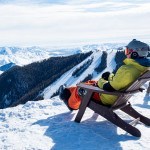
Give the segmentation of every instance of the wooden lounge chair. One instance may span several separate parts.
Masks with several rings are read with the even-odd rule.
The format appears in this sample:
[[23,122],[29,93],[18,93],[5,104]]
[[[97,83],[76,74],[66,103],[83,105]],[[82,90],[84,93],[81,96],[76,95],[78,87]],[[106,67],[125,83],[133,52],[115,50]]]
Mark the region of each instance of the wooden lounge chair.
[[[121,128],[127,132],[134,136],[139,137],[141,136],[141,132],[135,127],[121,119],[114,111],[118,109],[119,109],[136,119],[140,119],[138,120],[146,125],[150,126],[150,119],[142,115],[135,110],[128,101],[132,95],[138,92],[142,92],[144,89],[140,87],[145,83],[150,80],[150,70],[148,70],[142,75],[129,87],[123,92],[115,91],[117,92],[110,92],[100,89],[100,88],[89,85],[86,85],[82,83],[78,84],[78,88],[81,88],[85,90],[84,95],[82,95],[82,101],[78,112],[75,119],[75,122],[80,122],[84,113],[86,109],[86,107],[88,107],[94,111],[96,113],[102,116],[117,126]],[[117,95],[118,97],[118,98],[115,103],[111,106],[104,105],[92,100],[92,96],[93,92],[94,92],[112,95]]]

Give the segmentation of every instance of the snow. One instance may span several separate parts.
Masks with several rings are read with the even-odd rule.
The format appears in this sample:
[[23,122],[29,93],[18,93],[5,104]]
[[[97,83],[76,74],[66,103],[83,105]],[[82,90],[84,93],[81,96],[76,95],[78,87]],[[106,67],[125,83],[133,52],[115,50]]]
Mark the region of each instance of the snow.
[[0,74],[4,73],[2,72],[4,71],[0,71]]
[[[87,51],[86,49],[81,47],[71,48],[60,48],[56,49],[48,48],[44,48],[33,46],[35,47],[0,47],[0,66],[6,65],[6,64],[10,63],[10,62],[15,64],[21,66],[29,64],[33,62],[40,61],[44,59],[47,59],[51,57],[62,56],[70,55]],[[92,45],[88,46],[92,49],[93,46]]]
[[[59,78],[59,80],[58,80],[46,88],[43,93],[44,95],[44,99],[46,99],[52,96],[54,92],[55,90],[55,92],[59,89],[60,85],[64,84],[68,86],[76,85],[78,83],[84,79],[88,74],[88,73],[92,73],[94,69],[94,66],[97,65],[98,61],[99,63],[99,58],[101,57],[102,53],[102,51],[95,51],[90,57],[90,58],[89,57],[82,62],[78,65],[74,67]],[[87,60],[92,58],[93,56],[94,58],[92,64],[90,65],[86,71],[84,71],[82,75],[77,78],[73,77],[72,75],[73,71],[74,71],[81,66],[86,62],[89,61]],[[52,89],[54,90],[51,90]]]
[[[3,109],[0,110],[0,150],[101,150],[99,149],[106,150],[149,150],[150,148],[150,132],[149,127],[140,122],[135,126],[140,130],[142,134],[141,139],[133,136],[121,129],[117,127],[102,117],[96,114],[88,108],[85,113],[80,124],[73,121],[78,111],[70,112],[63,102],[58,97],[50,98],[52,94],[56,92],[60,85],[65,84],[68,86],[74,85],[84,78],[88,73],[93,72],[94,78],[94,79],[98,79],[101,75],[93,71],[95,67],[100,63],[102,51],[107,49],[108,54],[108,58],[107,62],[108,66],[104,71],[112,71],[116,65],[114,59],[115,51],[106,47],[97,47],[97,50],[90,56],[85,60],[61,76],[61,78],[45,89],[42,94],[44,95],[44,100],[38,101],[37,102],[33,101],[27,102],[26,104],[11,108]],[[150,95],[146,94],[146,89],[145,91],[134,95],[130,100],[130,101],[135,109],[142,114],[150,118],[149,107],[150,109]],[[92,63],[84,73],[78,78],[72,77],[72,73],[76,68],[80,66],[92,57],[94,58]],[[118,110],[117,109],[116,113],[127,122],[133,121],[133,118]],[[148,86],[147,82],[144,86],[145,90]],[[87,50],[83,48],[83,52]]]
[[78,53],[85,52],[96,49],[101,49],[101,50],[112,48],[121,47],[126,44],[124,43],[115,44],[117,43],[112,44],[109,43],[105,44],[100,44],[82,45],[77,47],[73,46],[60,48],[60,47],[51,48],[47,47],[45,48],[33,46],[34,47],[0,47],[0,67],[9,63],[13,63],[20,66],[26,65],[36,61],[40,61],[44,59],[46,59],[50,57],[65,56],[66,56]]
[[[59,80],[58,80],[46,88],[42,94],[44,95],[44,99],[50,98],[53,94],[54,93],[59,89],[60,85],[65,84],[67,86],[74,86],[78,83],[82,81],[88,74],[93,74],[93,78],[94,80],[98,80],[103,72],[108,71],[112,72],[116,65],[115,62],[114,57],[116,53],[116,50],[108,49],[106,48],[108,47],[97,47],[97,50],[93,52],[93,54],[78,65],[73,68],[60,77]],[[108,55],[107,61],[108,66],[104,71],[99,74],[97,74],[94,70],[99,64],[101,60],[101,56],[103,51],[107,51]],[[82,74],[82,75],[77,78],[72,76],[72,72],[74,71],[81,66],[91,58],[94,58],[92,63],[91,64]],[[51,90],[52,89],[54,90]]]
[[[31,101],[26,103],[25,105],[20,105],[16,107],[0,110],[0,149],[3,150],[51,150],[49,149],[58,150],[96,150],[103,149],[114,150],[118,149],[123,150],[141,150],[148,150],[150,147],[150,137],[149,139],[150,131],[149,129],[150,128],[139,122],[136,126],[141,132],[142,134],[141,138],[134,137],[122,130],[117,127],[100,116],[98,116],[91,111],[92,110],[87,109],[80,124],[74,122],[77,111],[69,112],[67,108],[61,100],[57,97],[54,98],[36,102]],[[136,109],[141,113],[146,116],[150,118],[149,108],[150,106],[144,98],[145,92],[134,95],[131,99],[131,102]],[[116,112],[123,118],[128,121],[132,121],[132,118],[124,114],[120,111]]]

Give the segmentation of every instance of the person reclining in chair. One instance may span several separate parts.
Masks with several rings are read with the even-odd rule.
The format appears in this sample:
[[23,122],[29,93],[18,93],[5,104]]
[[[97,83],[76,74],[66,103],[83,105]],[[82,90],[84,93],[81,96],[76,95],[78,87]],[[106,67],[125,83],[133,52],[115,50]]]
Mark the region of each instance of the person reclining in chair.
[[[133,39],[126,47],[125,51],[125,55],[128,57],[122,62],[126,63],[120,67],[114,75],[108,72],[103,73],[101,78],[97,81],[91,80],[84,83],[90,85],[97,86],[100,88],[110,92],[117,91],[123,91],[129,87],[136,79],[146,71],[147,71],[150,66],[150,59],[147,58],[150,48],[148,44],[142,42],[135,39]],[[60,99],[64,101],[64,102],[70,110],[78,110],[81,103],[81,96],[85,90],[79,89],[75,86],[76,87],[67,87],[67,88],[62,85],[59,90],[59,95]],[[94,99],[98,101],[101,101],[102,104],[107,105],[113,105],[117,98],[118,97],[113,95],[103,94],[99,95],[98,93],[94,93],[92,97]]]

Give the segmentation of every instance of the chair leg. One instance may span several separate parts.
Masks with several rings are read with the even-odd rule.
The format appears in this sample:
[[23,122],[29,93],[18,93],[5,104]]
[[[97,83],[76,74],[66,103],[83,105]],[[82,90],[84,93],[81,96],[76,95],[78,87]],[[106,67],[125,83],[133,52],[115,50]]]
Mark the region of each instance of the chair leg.
[[80,123],[81,120],[85,111],[87,106],[89,102],[93,92],[89,91],[87,91],[86,95],[83,97],[79,110],[75,119],[75,123],[76,122]]
[[136,128],[129,124],[123,120],[109,108],[105,107],[107,106],[98,105],[95,103],[91,101],[90,100],[89,106],[87,107],[89,107],[97,113],[105,118],[109,121],[111,122],[122,129],[134,136],[139,137],[141,136],[141,132]]
[[129,124],[123,120],[116,114],[114,112],[114,115],[115,117],[109,119],[108,117],[108,120],[119,127],[132,135],[137,137],[141,137],[141,133],[138,129],[133,126]]
[[142,115],[135,110],[131,105],[132,104],[130,104],[126,105],[123,109],[122,107],[121,110],[134,118],[140,118],[140,121],[145,124],[145,125],[150,126],[150,119]]

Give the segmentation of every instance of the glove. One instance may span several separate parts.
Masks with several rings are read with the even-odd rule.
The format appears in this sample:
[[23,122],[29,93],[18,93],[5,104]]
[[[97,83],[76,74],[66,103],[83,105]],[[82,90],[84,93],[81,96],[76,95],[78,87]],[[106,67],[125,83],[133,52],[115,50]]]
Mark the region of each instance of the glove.
[[110,73],[111,72],[106,72],[102,74],[102,77],[103,79],[108,81]]

